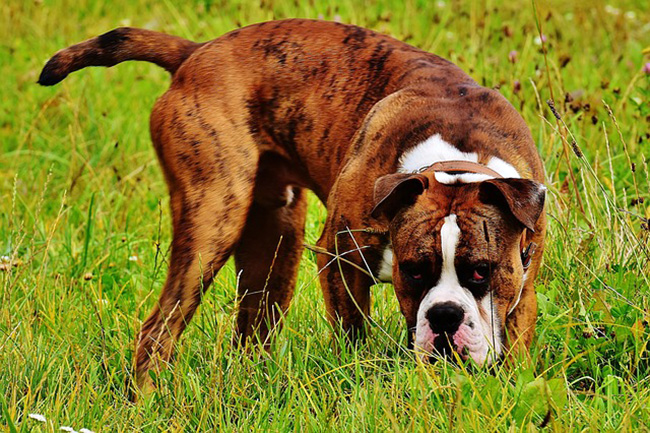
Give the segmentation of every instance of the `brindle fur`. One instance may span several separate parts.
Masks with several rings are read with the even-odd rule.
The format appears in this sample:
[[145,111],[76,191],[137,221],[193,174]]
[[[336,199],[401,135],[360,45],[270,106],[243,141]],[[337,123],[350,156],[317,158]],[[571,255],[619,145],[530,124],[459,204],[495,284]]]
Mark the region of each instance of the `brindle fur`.
[[[479,86],[460,69],[448,61],[381,34],[358,27],[328,22],[297,19],[256,24],[234,31],[203,45],[143,29],[121,28],[59,52],[47,63],[38,82],[51,86],[84,66],[110,66],[125,60],[145,60],[161,65],[173,75],[170,89],[156,101],[150,120],[151,136],[169,188],[173,221],[173,237],[170,267],[160,299],[142,327],[137,341],[136,372],[140,387],[148,384],[148,370],[171,358],[173,346],[196,311],[206,288],[232,253],[241,276],[237,334],[245,340],[257,334],[264,343],[291,301],[302,246],[306,208],[305,189],[311,189],[328,208],[328,219],[318,245],[334,253],[337,232],[368,227],[385,231],[388,222],[370,218],[375,179],[397,170],[399,154],[435,133],[465,152],[479,152],[482,162],[492,154],[512,164],[523,177],[543,181],[543,168],[527,126],[517,112],[498,92]],[[361,334],[370,303],[369,289],[374,280],[350,266],[343,264],[325,267],[320,276],[329,317],[352,335]],[[526,347],[530,344],[536,311],[533,281],[540,264],[545,224],[543,216],[537,223],[533,240],[540,246],[532,264],[521,302],[508,321],[508,330]],[[356,243],[372,247],[363,254],[371,269],[376,269],[388,236],[356,232]],[[419,216],[414,208],[398,217],[400,222],[431,234],[438,219]],[[394,282],[402,310],[409,321],[413,294],[401,293],[399,278]],[[338,235],[339,253],[356,248],[349,234]],[[440,193],[433,210],[443,216],[450,200]],[[459,203],[468,209],[478,202],[469,192]],[[359,253],[345,256],[365,267]],[[317,262],[322,269],[331,257],[321,256]],[[505,217],[492,210],[486,219]],[[292,188],[294,198],[290,202],[287,187]]]

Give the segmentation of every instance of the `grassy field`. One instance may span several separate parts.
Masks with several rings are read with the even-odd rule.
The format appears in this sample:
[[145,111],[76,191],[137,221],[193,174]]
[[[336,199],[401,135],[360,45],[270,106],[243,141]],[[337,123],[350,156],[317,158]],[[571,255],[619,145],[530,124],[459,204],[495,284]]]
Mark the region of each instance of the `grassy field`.
[[[9,431],[58,431],[61,426],[98,431],[260,431],[525,431],[543,426],[558,431],[650,431],[650,255],[648,219],[650,215],[650,73],[642,70],[650,58],[650,2],[553,1],[545,2],[382,0],[367,2],[324,0],[296,1],[193,1],[181,6],[172,1],[10,0],[0,4],[0,282],[0,427]],[[391,285],[374,287],[372,337],[358,348],[349,349],[331,337],[318,281],[314,254],[305,252],[293,305],[271,354],[240,355],[230,344],[235,318],[236,277],[230,264],[222,271],[185,334],[174,364],[155,379],[159,388],[151,397],[130,404],[125,383],[130,375],[135,335],[157,297],[165,276],[171,236],[167,192],[148,134],[148,115],[155,99],[167,89],[168,75],[151,64],[129,63],[111,69],[95,68],[74,74],[61,85],[44,89],[35,84],[41,66],[56,50],[121,25],[145,27],[199,40],[211,39],[239,26],[286,16],[335,19],[384,32],[454,61],[482,85],[498,88],[519,109],[532,130],[547,171],[550,225],[543,269],[537,281],[539,317],[531,364],[472,373],[441,363],[419,366],[405,349],[405,328]],[[312,196],[306,242],[316,243],[327,211]],[[44,415],[45,423],[29,417],[30,413]],[[560,119],[547,106],[552,98]]]

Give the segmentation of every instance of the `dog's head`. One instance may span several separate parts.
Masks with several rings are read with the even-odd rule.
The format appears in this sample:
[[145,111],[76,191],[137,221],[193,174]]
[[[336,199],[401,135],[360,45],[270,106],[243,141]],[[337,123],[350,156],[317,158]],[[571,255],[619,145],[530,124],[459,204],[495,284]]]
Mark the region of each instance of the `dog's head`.
[[415,337],[415,350],[424,360],[436,353],[450,355],[455,352],[464,359],[472,358],[478,365],[491,364],[504,350],[506,317],[519,300],[525,277],[521,253],[522,238],[527,231],[532,231],[544,207],[545,187],[538,182],[519,178],[492,179],[471,183],[445,184],[438,182],[433,171],[416,174],[391,173],[378,179],[375,185],[375,205],[373,217],[388,220],[392,245],[392,279],[402,312],[409,328],[409,338]]

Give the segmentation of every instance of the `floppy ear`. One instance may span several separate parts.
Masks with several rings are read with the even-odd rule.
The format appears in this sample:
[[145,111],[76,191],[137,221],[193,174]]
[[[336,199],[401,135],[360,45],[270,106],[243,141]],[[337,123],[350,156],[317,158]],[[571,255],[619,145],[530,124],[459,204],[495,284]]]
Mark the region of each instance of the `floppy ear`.
[[528,230],[533,231],[536,223],[543,210],[546,193],[546,187],[540,183],[529,179],[509,178],[504,179],[492,179],[481,182],[479,193],[480,200],[485,203],[494,204],[506,209]]
[[429,186],[429,182],[427,177],[421,174],[394,173],[382,176],[376,180],[374,188],[374,207],[370,214],[374,218],[378,218],[384,215],[390,222],[400,209],[401,209],[414,203],[418,196],[424,192]]

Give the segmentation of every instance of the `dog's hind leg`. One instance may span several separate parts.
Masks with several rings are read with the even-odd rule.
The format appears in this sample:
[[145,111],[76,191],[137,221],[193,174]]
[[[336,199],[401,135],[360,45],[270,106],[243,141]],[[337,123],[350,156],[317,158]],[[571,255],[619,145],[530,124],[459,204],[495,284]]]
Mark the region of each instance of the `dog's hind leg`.
[[292,298],[302,251],[307,205],[307,197],[303,189],[296,187],[289,187],[291,192],[289,196],[290,203],[280,207],[270,207],[257,202],[252,205],[241,240],[235,251],[235,261],[240,277],[239,289],[240,303],[237,321],[237,337],[244,343],[257,337],[268,348],[271,332],[277,327],[282,316],[288,308]]
[[[162,368],[172,355],[173,347],[200,304],[202,296],[216,274],[228,259],[240,238],[252,200],[258,160],[257,148],[251,137],[217,118],[202,118],[210,113],[192,112],[192,106],[183,105],[185,100],[175,99],[169,92],[156,103],[151,122],[152,137],[169,187],[173,224],[173,235],[170,265],[166,281],[159,299],[150,315],[143,324],[137,342],[135,365],[137,383],[144,392],[150,387],[148,370]],[[234,146],[220,145],[221,136],[238,144]]]

